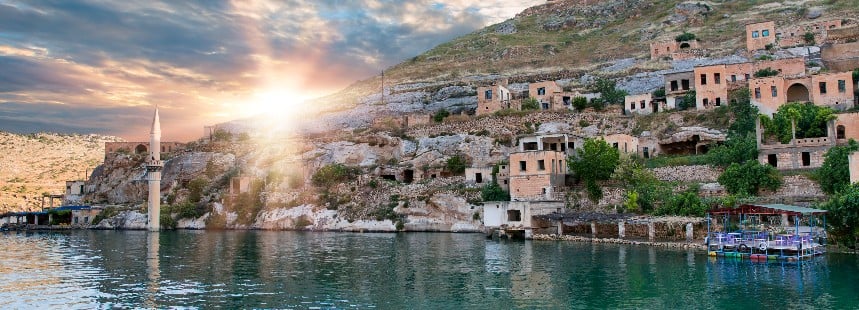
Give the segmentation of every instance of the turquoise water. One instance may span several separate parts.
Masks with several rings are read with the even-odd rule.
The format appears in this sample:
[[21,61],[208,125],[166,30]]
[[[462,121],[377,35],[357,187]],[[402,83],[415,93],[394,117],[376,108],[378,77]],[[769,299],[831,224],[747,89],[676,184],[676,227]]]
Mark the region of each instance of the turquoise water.
[[305,233],[301,232],[214,232],[186,231],[151,234],[135,231],[80,231],[68,233],[0,233],[0,308],[108,308],[112,307],[275,308],[479,309],[540,308],[588,309],[595,308],[673,309],[684,308],[727,309],[811,308],[818,309],[851,309],[859,307],[859,256],[830,254],[802,264],[759,263],[731,260],[712,260],[700,252],[660,249],[627,245],[611,245],[548,241],[502,242],[487,240],[480,234],[411,233],[402,234]]

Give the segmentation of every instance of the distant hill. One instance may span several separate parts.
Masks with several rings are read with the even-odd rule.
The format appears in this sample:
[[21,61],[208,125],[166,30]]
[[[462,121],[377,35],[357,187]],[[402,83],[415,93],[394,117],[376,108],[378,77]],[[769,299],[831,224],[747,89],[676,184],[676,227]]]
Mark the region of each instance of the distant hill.
[[[559,72],[575,77],[610,65],[621,58],[649,59],[649,44],[654,41],[669,40],[684,32],[695,33],[709,57],[721,57],[744,52],[744,24],[772,20],[778,25],[796,24],[813,20],[847,19],[854,23],[859,15],[859,0],[789,1],[726,1],[582,0],[550,0],[545,3],[525,10],[513,18],[498,24],[492,25],[442,44],[390,68],[385,71],[385,84],[390,86],[407,83],[454,83],[461,81],[484,83],[487,77],[500,76],[557,77]],[[380,91],[381,77],[377,76],[356,83],[339,93],[321,100],[332,105],[331,110],[347,109],[355,104],[356,98]],[[622,72],[614,75],[663,69],[670,64],[657,61],[642,61]]]
[[0,212],[28,210],[39,210],[42,193],[61,194],[65,189],[65,181],[85,179],[87,171],[91,171],[104,160],[104,142],[122,141],[122,139],[110,136],[92,135],[71,135],[48,133],[42,133],[23,135],[0,132]]

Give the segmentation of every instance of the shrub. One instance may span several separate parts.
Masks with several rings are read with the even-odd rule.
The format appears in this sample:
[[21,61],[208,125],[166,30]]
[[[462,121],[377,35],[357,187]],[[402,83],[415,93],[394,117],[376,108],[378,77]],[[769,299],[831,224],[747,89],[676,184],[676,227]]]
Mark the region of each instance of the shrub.
[[539,103],[534,97],[530,97],[528,98],[523,100],[521,104],[521,108],[523,111],[530,110],[539,110],[540,108]]
[[666,96],[666,91],[664,87],[663,87],[656,90],[652,93],[652,96],[656,98],[662,98]]
[[780,73],[776,70],[772,69],[771,67],[766,67],[768,68],[761,69],[755,72],[754,75],[755,78],[759,78],[775,76],[779,74]]
[[118,208],[112,207],[106,207],[100,213],[96,215],[93,219],[92,225],[98,225],[102,220],[116,216],[119,212]]
[[686,32],[683,33],[675,37],[675,41],[678,42],[680,42],[694,40],[696,39],[696,35],[692,33]]
[[814,45],[815,43],[815,38],[814,33],[810,32],[806,32],[803,36],[804,42],[805,40],[806,45]]
[[758,57],[757,56],[756,60],[763,61],[774,60],[774,57],[773,57],[769,55],[762,55]]
[[202,197],[203,191],[208,183],[207,179],[200,178],[196,178],[188,183],[189,194],[188,201],[192,203],[196,203],[201,201]]
[[450,114],[447,110],[442,108],[443,109],[439,109],[433,116],[433,120],[436,122],[442,122],[445,118],[449,116]]
[[766,50],[770,50],[774,49],[774,44],[770,43],[768,44],[766,44],[765,47]]
[[344,182],[353,177],[356,172],[356,170],[339,163],[335,163],[324,166],[315,172],[311,179],[314,186],[328,188],[335,184]]
[[217,129],[213,134],[213,139],[216,141],[228,141],[232,139],[232,133],[228,131],[221,129]]
[[509,194],[506,192],[494,181],[490,182],[481,189],[481,199],[484,201],[509,201],[510,199]]
[[830,211],[827,217],[828,228],[831,240],[843,245],[854,248],[859,240],[859,185],[854,184],[846,187],[827,202],[819,207]]
[[587,98],[583,97],[575,97],[572,102],[572,105],[576,110],[580,112],[587,108],[588,104]]
[[659,215],[696,216],[701,217],[705,215],[708,209],[708,205],[702,202],[698,194],[698,186],[694,186],[687,189],[687,190],[672,196],[667,202],[657,209],[655,213]]
[[[591,87],[592,91],[601,93],[601,98],[598,100],[593,100],[600,105],[611,104],[623,104],[625,97],[628,93],[626,91],[620,90],[616,88],[616,81],[603,78],[598,78]],[[595,108],[599,108],[596,105]]]
[[859,143],[851,139],[847,145],[837,146],[830,148],[824,156],[824,161],[820,169],[815,173],[822,190],[828,194],[834,194],[847,188],[850,184],[850,175],[848,159],[849,154],[859,150]]
[[694,91],[689,91],[675,104],[677,109],[682,111],[683,110],[692,109],[696,108],[696,92]]
[[464,173],[467,164],[465,158],[460,155],[456,155],[451,157],[447,160],[446,165],[447,170],[456,175],[459,175]]
[[776,190],[781,186],[782,182],[781,176],[775,168],[769,165],[762,165],[756,160],[749,160],[742,164],[732,163],[718,178],[718,182],[724,186],[729,193],[740,195],[757,195],[760,189]]
[[748,134],[743,137],[736,137],[728,139],[725,144],[714,147],[707,153],[708,163],[718,166],[727,166],[733,163],[738,163],[756,159],[758,155],[757,145],[754,134]]

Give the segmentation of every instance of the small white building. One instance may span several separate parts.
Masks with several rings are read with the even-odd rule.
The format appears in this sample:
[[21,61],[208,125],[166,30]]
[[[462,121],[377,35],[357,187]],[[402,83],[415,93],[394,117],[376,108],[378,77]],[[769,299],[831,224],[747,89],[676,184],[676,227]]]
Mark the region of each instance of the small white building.
[[535,230],[540,229],[552,229],[550,227],[543,225],[541,221],[534,220],[534,216],[544,215],[564,212],[565,208],[564,202],[560,201],[497,201],[495,202],[484,202],[483,207],[483,221],[484,227],[488,230],[501,229],[507,231],[524,231],[524,235],[526,239],[532,238]]
[[76,204],[81,202],[86,192],[85,189],[85,181],[81,180],[76,180],[72,181],[66,181],[66,188],[64,198],[63,197],[64,204]]

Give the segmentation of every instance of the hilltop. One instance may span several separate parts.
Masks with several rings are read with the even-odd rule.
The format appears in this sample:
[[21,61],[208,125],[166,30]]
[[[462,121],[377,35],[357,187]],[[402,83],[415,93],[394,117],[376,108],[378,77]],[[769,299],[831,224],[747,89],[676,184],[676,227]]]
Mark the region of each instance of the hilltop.
[[40,210],[42,193],[61,194],[65,191],[65,181],[86,179],[86,173],[91,171],[104,160],[104,143],[123,141],[118,137],[95,135],[72,135],[49,133],[41,133],[22,135],[0,132],[0,153],[3,159],[0,163],[0,213],[9,211]]

